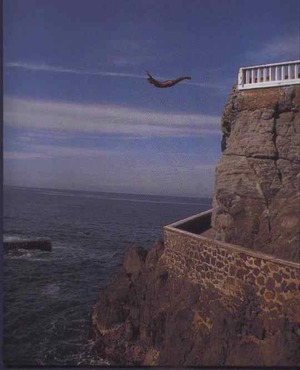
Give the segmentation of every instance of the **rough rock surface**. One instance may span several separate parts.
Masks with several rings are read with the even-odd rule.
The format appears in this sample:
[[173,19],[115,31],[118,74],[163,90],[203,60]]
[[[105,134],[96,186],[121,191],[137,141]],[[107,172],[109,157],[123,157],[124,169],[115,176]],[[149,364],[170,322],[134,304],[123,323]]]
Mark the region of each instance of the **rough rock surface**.
[[[212,284],[205,284],[202,278],[195,281],[187,278],[188,274],[180,275],[168,265],[168,253],[162,242],[158,242],[149,252],[137,246],[129,250],[118,274],[102,292],[93,312],[93,322],[97,339],[96,345],[100,356],[114,365],[152,365],[180,367],[185,366],[300,366],[300,336],[298,300],[293,298],[283,305],[280,316],[269,301],[270,310],[263,310],[255,282],[245,285],[240,295],[225,295]],[[300,86],[245,91],[237,91],[234,87],[224,111],[222,122],[223,138],[222,143],[223,155],[217,167],[214,204],[217,208],[213,213],[212,221],[214,232],[218,239],[272,254],[277,257],[298,261],[299,255],[299,240],[300,128]],[[275,282],[267,278],[265,297],[270,300],[275,297]],[[273,273],[274,278],[289,290],[289,276]],[[220,279],[219,275],[210,272],[211,278]],[[189,266],[189,261],[182,255],[185,265]],[[237,282],[232,278],[233,286]]]
[[300,92],[300,85],[293,86],[239,91],[234,87],[223,112],[222,123],[223,138],[222,143],[223,154],[216,171],[215,189],[213,206],[217,208],[213,213],[212,225],[219,240],[239,245],[275,255],[277,257],[299,262],[300,250]]
[[299,326],[285,317],[272,319],[262,311],[252,286],[250,285],[241,299],[224,297],[215,289],[208,289],[200,284],[194,284],[186,279],[179,278],[169,270],[164,261],[164,244],[158,241],[155,246],[147,252],[140,247],[133,247],[127,254],[120,272],[101,294],[100,299],[94,308],[93,321],[97,335],[97,346],[100,355],[114,365],[131,365],[192,366],[294,366],[300,363],[299,341]]

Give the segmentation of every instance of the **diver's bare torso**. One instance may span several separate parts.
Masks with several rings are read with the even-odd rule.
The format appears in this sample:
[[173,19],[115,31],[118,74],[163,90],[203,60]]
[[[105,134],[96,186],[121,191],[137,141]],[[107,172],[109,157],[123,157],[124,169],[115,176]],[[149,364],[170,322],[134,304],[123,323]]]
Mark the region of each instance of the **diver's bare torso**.
[[146,72],[149,77],[147,79],[149,83],[159,88],[164,88],[171,87],[180,82],[184,80],[189,80],[192,78],[188,76],[178,78],[173,80],[159,81],[155,79],[151,76],[149,72]]

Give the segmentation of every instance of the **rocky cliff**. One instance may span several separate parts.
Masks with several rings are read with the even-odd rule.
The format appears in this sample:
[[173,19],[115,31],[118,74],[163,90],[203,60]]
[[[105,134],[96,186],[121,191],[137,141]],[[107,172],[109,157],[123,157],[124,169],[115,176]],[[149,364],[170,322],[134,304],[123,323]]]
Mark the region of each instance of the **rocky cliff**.
[[[232,252],[236,265],[229,267],[217,261],[219,257],[226,258],[226,244],[223,251],[213,239],[203,239],[197,245],[191,240],[189,245],[184,243],[185,236],[181,233],[183,242],[177,247],[174,240],[169,244],[158,241],[150,251],[136,246],[128,251],[118,273],[109,286],[102,291],[93,312],[93,323],[95,330],[99,355],[113,365],[210,366],[295,366],[300,364],[300,304],[295,292],[300,289],[298,277],[299,265],[289,261],[285,270],[273,263],[260,262],[254,258]],[[299,118],[300,86],[294,86],[241,92],[233,89],[224,111],[222,122],[223,138],[223,154],[217,168],[212,223],[217,239],[272,254],[279,257],[296,261],[299,255],[299,187],[299,143],[300,123]],[[231,290],[218,288],[222,279],[226,282],[230,281]],[[200,278],[195,280],[194,275]]]
[[113,365],[131,366],[136,365],[154,365],[179,367],[188,366],[293,366],[300,364],[299,302],[293,301],[279,315],[262,311],[260,303],[253,285],[246,286],[241,298],[232,297],[221,294],[218,290],[194,283],[187,277],[178,276],[168,265],[164,257],[165,251],[163,242],[157,242],[151,250],[147,251],[140,247],[134,247],[126,254],[124,262],[118,274],[106,289],[102,291],[93,313],[93,321],[97,337],[97,347],[100,356]]
[[234,87],[224,110],[222,121],[223,140],[222,144],[223,154],[216,170],[213,219],[212,224],[218,239],[275,255],[275,256],[299,262],[300,250],[300,103],[300,85],[239,91]]

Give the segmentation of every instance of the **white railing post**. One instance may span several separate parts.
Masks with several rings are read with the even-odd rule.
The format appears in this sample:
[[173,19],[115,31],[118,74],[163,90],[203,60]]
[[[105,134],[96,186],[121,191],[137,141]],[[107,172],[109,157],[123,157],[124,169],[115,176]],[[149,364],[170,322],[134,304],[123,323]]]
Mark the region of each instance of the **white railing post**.
[[291,79],[292,78],[291,73],[291,65],[288,65],[288,79]]
[[247,70],[246,73],[246,82],[244,83],[249,84],[250,82],[250,77],[249,79],[250,71]]

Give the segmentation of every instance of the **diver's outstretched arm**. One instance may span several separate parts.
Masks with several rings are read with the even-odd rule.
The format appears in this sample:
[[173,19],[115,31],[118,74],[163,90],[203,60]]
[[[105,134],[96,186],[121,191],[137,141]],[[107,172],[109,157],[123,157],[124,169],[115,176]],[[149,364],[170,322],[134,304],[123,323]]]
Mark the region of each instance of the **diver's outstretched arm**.
[[152,84],[157,87],[164,87],[161,82],[153,78],[149,72],[147,70],[146,72],[148,76],[148,78],[147,79],[150,84]]

